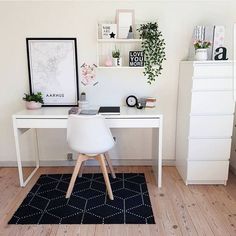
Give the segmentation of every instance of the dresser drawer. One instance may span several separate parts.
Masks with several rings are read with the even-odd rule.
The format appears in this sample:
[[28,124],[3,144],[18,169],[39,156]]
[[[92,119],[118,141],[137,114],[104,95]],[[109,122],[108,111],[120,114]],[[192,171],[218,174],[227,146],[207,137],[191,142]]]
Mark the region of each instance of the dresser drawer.
[[219,63],[215,62],[215,64],[204,64],[198,63],[200,64],[194,64],[194,74],[193,72],[194,77],[232,77],[233,75],[233,68],[232,63]]
[[229,161],[190,161],[188,162],[187,181],[204,181],[206,184],[208,180],[210,184],[211,182],[209,181],[225,181],[228,179]]
[[50,118],[46,119],[42,118],[28,118],[30,119],[24,118],[16,118],[15,120],[17,128],[67,128],[67,120],[69,119],[65,118],[60,119],[54,118]]
[[160,119],[158,118],[154,118],[150,119],[146,118],[141,119],[133,118],[125,119],[127,118],[114,118],[113,120],[112,116],[109,116],[111,117],[106,119],[106,123],[109,128],[159,128],[160,126]]
[[233,114],[234,110],[234,106],[233,97],[232,91],[199,91],[197,92],[192,92],[192,94],[191,113],[196,114],[212,114],[210,113],[217,114]]
[[232,134],[233,124],[233,115],[223,115],[221,116],[191,116],[190,119],[190,124],[189,137],[198,138],[213,138],[211,137],[220,138],[231,138]]
[[232,90],[233,88],[233,78],[221,79],[210,78],[206,79],[200,78],[202,79],[196,78],[194,79],[193,80],[192,90],[194,91],[195,90]]
[[210,161],[219,160],[229,160],[230,156],[231,144],[231,139],[189,139],[189,143],[188,158],[190,160],[206,160]]

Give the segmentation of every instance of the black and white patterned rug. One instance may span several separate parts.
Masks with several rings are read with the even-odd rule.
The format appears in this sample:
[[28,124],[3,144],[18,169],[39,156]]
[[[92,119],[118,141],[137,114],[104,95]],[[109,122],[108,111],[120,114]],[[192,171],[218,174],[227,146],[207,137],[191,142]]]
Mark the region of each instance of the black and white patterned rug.
[[36,183],[24,200],[11,219],[7,224],[155,224],[153,213],[146,183],[145,177],[143,173],[136,174],[130,173],[118,173],[115,180],[109,175],[114,196],[114,201],[110,200],[107,193],[106,188],[102,174],[83,174],[83,177],[78,177],[75,184],[71,197],[67,200],[65,196],[71,176],[70,174],[59,174],[41,175]]

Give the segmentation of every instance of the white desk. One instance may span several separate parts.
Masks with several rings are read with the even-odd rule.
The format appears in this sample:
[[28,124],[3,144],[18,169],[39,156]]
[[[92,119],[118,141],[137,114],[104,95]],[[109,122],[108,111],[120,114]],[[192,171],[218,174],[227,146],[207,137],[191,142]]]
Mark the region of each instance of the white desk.
[[[121,107],[120,115],[105,115],[107,123],[110,128],[153,128],[152,137],[152,148],[153,170],[159,187],[161,187],[162,181],[162,137],[163,115],[155,108],[150,108],[139,110],[135,108]],[[24,182],[23,174],[19,141],[21,135],[30,129],[51,128],[67,128],[68,110],[70,109],[65,107],[61,108],[56,107],[54,108],[50,107],[46,107],[38,110],[24,110],[20,112],[13,115],[13,124],[17,159],[20,183],[20,186],[24,187],[29,181],[35,173],[39,167],[39,158],[37,142],[36,142],[36,151],[37,155],[36,160],[36,167]],[[35,132],[36,136],[36,140],[37,141],[37,132]]]

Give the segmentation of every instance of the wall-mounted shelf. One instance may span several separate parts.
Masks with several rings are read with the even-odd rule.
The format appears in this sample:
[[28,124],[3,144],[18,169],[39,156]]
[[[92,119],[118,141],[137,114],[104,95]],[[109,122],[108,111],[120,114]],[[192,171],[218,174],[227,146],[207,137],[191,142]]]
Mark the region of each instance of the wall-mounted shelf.
[[[141,45],[142,39],[137,38],[131,39],[118,39],[120,38],[112,39],[102,39],[101,30],[99,27],[99,23],[97,26],[97,63],[96,63],[99,69],[141,69],[144,67],[129,67],[129,51],[138,51],[142,50]],[[120,50],[121,55],[122,59],[122,65],[124,66],[118,67],[114,67],[116,66],[109,67],[105,66],[107,58],[112,57],[112,52],[115,48]],[[135,36],[138,37],[138,35]]]
[[97,39],[97,42],[100,43],[135,43],[142,42],[142,39]]
[[108,67],[110,66],[99,66],[96,68],[101,69],[142,69],[145,67],[136,67],[122,66],[118,67],[117,65],[117,67],[113,66]]

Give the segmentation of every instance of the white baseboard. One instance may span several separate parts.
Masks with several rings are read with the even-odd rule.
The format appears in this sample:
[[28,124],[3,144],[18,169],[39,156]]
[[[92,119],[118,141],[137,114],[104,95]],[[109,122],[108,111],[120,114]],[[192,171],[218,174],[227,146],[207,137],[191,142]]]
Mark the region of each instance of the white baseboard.
[[231,172],[235,175],[236,175],[236,167],[235,167],[231,165],[230,164],[229,168]]
[[[115,166],[151,166],[152,164],[152,160],[150,159],[145,160],[135,159],[112,159],[112,164]],[[40,166],[60,167],[61,166],[73,166],[75,165],[75,161],[59,160],[51,160],[45,161],[47,160],[41,160],[40,162]],[[0,161],[0,167],[17,167],[17,162],[15,161]],[[175,160],[163,160],[163,165],[166,166],[175,166]],[[35,163],[31,161],[24,161],[26,162],[22,162],[22,164],[23,166],[28,167],[35,166]],[[91,160],[86,162],[86,165],[91,166],[98,166],[98,163],[95,161]]]

